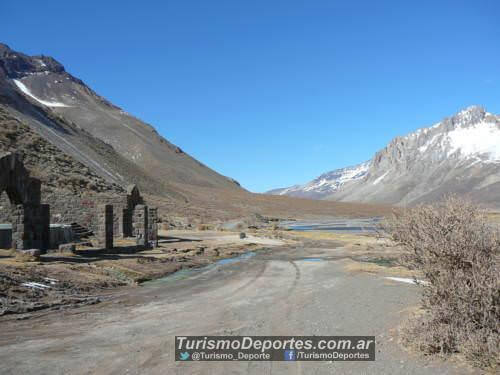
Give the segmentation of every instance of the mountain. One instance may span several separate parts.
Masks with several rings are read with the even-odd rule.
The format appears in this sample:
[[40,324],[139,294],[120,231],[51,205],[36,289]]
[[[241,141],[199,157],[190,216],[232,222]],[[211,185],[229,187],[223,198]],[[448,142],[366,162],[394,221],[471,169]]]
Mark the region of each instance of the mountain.
[[[129,184],[136,184],[149,205],[158,207],[160,218],[171,224],[187,225],[259,215],[287,217],[308,217],[329,216],[333,213],[346,216],[371,216],[390,212],[388,206],[327,202],[251,193],[241,187],[237,182],[210,169],[158,134],[154,128],[124,111],[96,93],[82,81],[68,73],[63,65],[51,57],[41,55],[30,56],[14,51],[5,44],[0,44],[0,152],[20,152],[24,154],[24,160],[31,173],[42,180],[42,200],[52,205],[52,220],[69,223],[67,205],[83,207],[90,212],[92,204],[103,201],[110,202],[121,197]],[[0,208],[9,201],[3,192],[0,196]]]
[[268,194],[293,196],[298,197],[316,199],[323,199],[338,191],[343,185],[349,182],[361,179],[366,175],[370,164],[366,162],[354,166],[338,169],[325,173],[308,183],[301,185],[297,185],[287,188],[274,189],[268,192]]
[[289,188],[284,194],[307,194],[311,197],[344,201],[372,202],[405,205],[438,200],[445,194],[454,193],[466,196],[474,201],[490,206],[500,207],[500,117],[487,112],[483,107],[471,106],[429,127],[420,129],[403,137],[396,137],[382,150],[376,153],[374,157],[364,165],[363,176],[346,181],[328,195],[323,194],[323,185],[337,185],[337,170],[324,175],[332,175],[331,179],[326,178],[320,185],[316,181],[322,181],[322,177],[302,186]]
[[137,183],[142,191],[179,199],[179,193],[192,186],[223,189],[242,190],[238,183],[212,170],[190,156],[158,134],[154,128],[129,114],[96,93],[82,81],[65,71],[64,66],[51,57],[43,56],[30,56],[14,51],[4,44],[0,44],[0,105],[14,117],[33,128],[42,136],[82,163],[91,166],[97,174],[111,183],[122,185]]

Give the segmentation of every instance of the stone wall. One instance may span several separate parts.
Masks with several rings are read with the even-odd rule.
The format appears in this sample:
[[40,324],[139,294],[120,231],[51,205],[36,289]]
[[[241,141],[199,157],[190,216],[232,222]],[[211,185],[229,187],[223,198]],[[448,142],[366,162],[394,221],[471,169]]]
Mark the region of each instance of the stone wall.
[[[100,245],[107,248],[113,248],[113,234],[126,236],[131,234],[136,237],[138,246],[150,246],[149,240],[153,240],[153,245],[157,245],[157,209],[148,210],[138,189],[135,185],[130,185],[127,189],[127,195],[117,194],[108,189],[109,194],[85,191],[80,194],[75,192],[71,193],[63,189],[55,189],[48,186],[42,192],[40,180],[30,175],[23,162],[24,154],[16,153],[5,153],[0,155],[0,223],[12,223],[12,247],[21,250],[33,248],[44,250],[49,249],[50,239],[50,223],[57,224],[69,224],[76,223],[90,230],[96,234]],[[42,201],[49,204],[41,204]]]
[[148,230],[149,234],[148,239],[154,248],[158,246],[158,209],[156,208],[148,208]]
[[30,172],[24,167],[22,154],[9,152],[0,155],[0,194],[5,191],[11,204],[8,210],[7,199],[3,198],[3,210],[4,220],[10,213],[10,219],[12,226],[12,247],[17,250],[36,249],[46,250],[49,246],[49,236],[50,206],[41,204],[41,181],[34,177],[30,176]]
[[12,211],[12,248],[17,249],[36,249],[47,250],[49,247],[50,235],[49,230],[50,230],[48,218],[50,215],[50,209],[48,205],[21,204],[16,206]]
[[[119,214],[120,208],[127,204],[127,200],[126,196],[121,196],[101,194],[91,194],[80,196],[59,191],[55,192],[46,190],[42,192],[42,202],[50,204],[51,210],[51,214],[50,223],[59,224],[70,224],[75,222],[88,229],[96,233],[98,226],[96,211],[99,205],[104,204],[111,204],[115,206],[114,229],[115,234],[121,233],[121,227],[119,220],[121,215]],[[5,192],[0,195],[0,223],[12,223],[12,207],[9,198]]]
[[113,205],[100,205],[97,212],[98,222],[98,229],[96,234],[99,246],[106,249],[113,249]]
[[97,211],[99,206],[105,204],[110,204],[114,206],[114,217],[113,221],[115,234],[121,233],[121,229],[120,220],[121,216],[120,212],[122,207],[126,204],[126,197],[113,195],[99,194],[88,194],[79,196],[68,193],[52,192],[42,194],[43,201],[51,205],[51,223],[62,224],[70,224],[75,222],[97,234],[98,222]]
[[134,236],[136,237],[136,241],[137,245],[142,246],[148,246],[149,242],[148,241],[148,207],[144,205],[137,205],[134,210],[133,217]]
[[[97,234],[98,228],[98,222],[97,211],[99,206],[103,204],[111,204],[114,206],[113,227],[114,236],[123,235],[126,237],[131,237],[136,236],[133,227],[133,220],[135,201],[131,202],[129,196],[122,196],[102,194],[90,194],[79,196],[59,191],[42,190],[42,201],[50,205],[50,223],[55,224],[70,224],[75,222]],[[5,192],[0,195],[0,223],[12,223],[12,206],[6,193]],[[158,219],[157,209],[149,208],[149,230],[154,236],[148,240],[154,241],[158,230],[153,228],[153,223],[156,223]],[[127,208],[131,204],[132,208]]]
[[12,208],[11,203],[5,191],[0,194],[0,224],[5,223],[11,223],[12,221]]
[[134,236],[133,221],[134,210],[137,205],[144,205],[144,201],[136,185],[128,185],[126,199],[126,205],[120,212],[121,216],[120,221],[120,232],[123,237],[130,237]]

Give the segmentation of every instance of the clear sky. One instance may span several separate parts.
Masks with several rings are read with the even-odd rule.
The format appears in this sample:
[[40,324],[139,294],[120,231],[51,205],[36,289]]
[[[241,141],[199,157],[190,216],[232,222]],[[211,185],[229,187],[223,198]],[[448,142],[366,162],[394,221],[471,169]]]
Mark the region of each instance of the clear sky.
[[244,187],[256,192],[306,182],[324,172],[368,160],[394,137],[433,123],[471,104],[481,104],[491,112],[500,113],[500,4],[499,0],[405,1],[264,0],[92,1],[24,1],[4,1],[1,7],[0,40],[16,50],[29,54],[51,55],[66,66],[67,71],[80,78],[96,91],[124,109],[156,127],[163,136],[218,172],[236,178]]

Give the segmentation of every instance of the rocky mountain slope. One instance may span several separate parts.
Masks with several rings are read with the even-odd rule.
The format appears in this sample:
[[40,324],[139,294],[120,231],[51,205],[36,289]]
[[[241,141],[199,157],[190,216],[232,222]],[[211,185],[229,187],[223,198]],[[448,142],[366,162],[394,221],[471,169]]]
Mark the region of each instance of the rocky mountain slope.
[[29,127],[15,118],[0,105],[0,151],[5,152],[17,152],[22,154],[25,166],[30,170],[31,175],[43,180],[43,189],[56,189],[79,195],[83,191],[99,193],[123,194],[124,190],[121,186],[107,181],[85,165],[77,161],[43,138]]
[[[249,193],[235,181],[219,174],[191,157],[159,135],[153,128],[115,106],[94,92],[80,80],[67,73],[64,67],[50,56],[30,56],[14,51],[4,44],[0,44],[0,151],[23,151],[27,165],[31,172],[42,179],[43,202],[54,204],[62,193],[65,200],[77,195],[84,200],[97,196],[113,199],[123,193],[125,187],[133,182],[138,186],[149,205],[159,207],[160,216],[169,223],[194,224],[230,219],[256,214],[285,217],[320,217],[333,215],[354,216],[372,216],[390,212],[386,206],[318,201]],[[0,206],[8,203],[4,193],[0,198]]]
[[94,92],[80,80],[67,73],[64,67],[50,56],[30,56],[14,51],[4,44],[0,44],[0,105],[14,117],[33,128],[38,133],[84,164],[90,166],[102,177],[110,182],[124,186],[130,183],[137,183],[143,191],[166,196],[177,199],[188,199],[179,191],[188,190],[192,186],[236,190],[241,190],[240,186],[233,180],[219,174],[188,155],[159,135],[153,127],[128,114]]
[[[487,112],[479,106],[472,106],[427,128],[420,129],[406,136],[394,138],[387,147],[380,151],[366,164],[367,168],[361,177],[345,180],[340,184],[335,171],[322,176],[332,176],[332,179],[325,178],[322,184],[312,182],[289,191],[283,190],[277,193],[298,195],[305,194],[310,197],[346,201],[373,202],[404,205],[437,200],[446,194],[453,193],[464,195],[473,200],[494,207],[500,207],[500,117]],[[328,196],[324,194],[323,186],[336,186]]]

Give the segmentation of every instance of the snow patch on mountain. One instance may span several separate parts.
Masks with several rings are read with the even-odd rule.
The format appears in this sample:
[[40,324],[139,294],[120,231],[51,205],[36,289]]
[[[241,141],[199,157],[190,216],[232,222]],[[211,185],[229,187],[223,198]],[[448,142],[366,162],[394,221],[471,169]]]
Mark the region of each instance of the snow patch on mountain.
[[57,102],[53,102],[45,101],[36,97],[36,96],[32,94],[28,88],[20,81],[16,79],[12,80],[18,88],[26,95],[30,97],[40,103],[48,107],[69,107],[69,106],[63,103]]
[[303,188],[304,191],[310,191],[319,189],[330,188],[330,190],[336,190],[346,182],[356,180],[365,176],[368,169],[368,163],[362,163],[362,164],[337,170],[332,171],[322,175],[316,179],[305,185]]
[[381,176],[376,179],[373,183],[373,185],[376,185],[380,183],[387,175],[390,171],[385,172],[382,176]]
[[482,122],[469,127],[465,127],[461,126],[448,133],[447,137],[447,141],[450,147],[449,155],[459,151],[462,156],[469,157],[479,155],[486,155],[488,161],[500,162],[500,127],[493,123],[484,123]]
[[[493,122],[482,121],[471,125],[462,122],[456,125],[456,127],[449,131],[436,134],[417,149],[421,154],[425,154],[429,149],[440,150],[447,158],[456,153],[463,159],[475,159],[485,162],[500,162],[500,127]],[[434,129],[442,125],[438,123],[429,129]],[[467,119],[466,115],[462,110],[461,114]],[[412,134],[417,134],[418,131]]]

